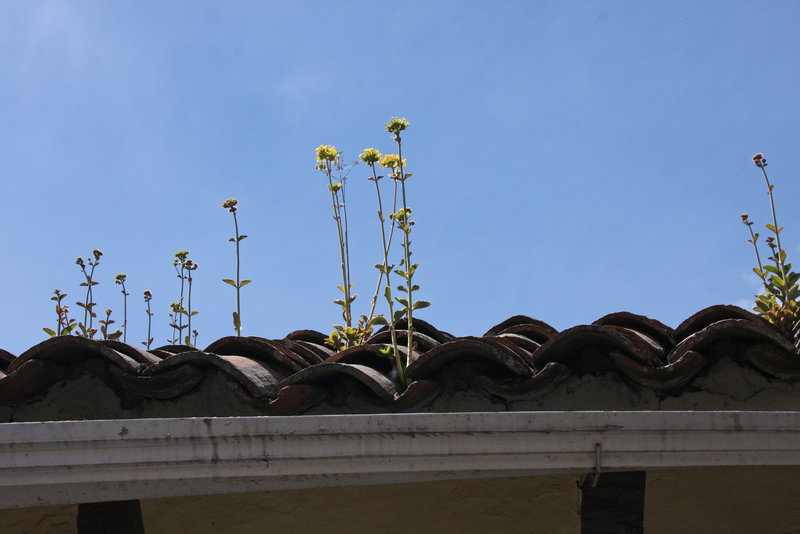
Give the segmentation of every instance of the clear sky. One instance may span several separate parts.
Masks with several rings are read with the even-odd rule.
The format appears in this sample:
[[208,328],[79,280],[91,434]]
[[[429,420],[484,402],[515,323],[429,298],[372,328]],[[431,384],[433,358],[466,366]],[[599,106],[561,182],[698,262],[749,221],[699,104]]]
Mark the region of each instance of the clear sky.
[[[416,222],[413,238],[420,298],[434,303],[418,316],[455,335],[477,335],[514,314],[526,314],[564,330],[621,310],[646,315],[673,326],[713,303],[749,306],[760,284],[751,270],[755,260],[739,213],[747,211],[760,227],[770,214],[762,176],[750,160],[755,151],[766,154],[789,260],[800,258],[800,220],[794,203],[800,196],[800,2],[512,2],[491,2],[272,2],[12,1],[0,3],[0,162],[2,166],[0,347],[17,355],[46,338],[42,326],[55,327],[52,289],[67,291],[72,316],[83,317],[73,302],[83,299],[76,257],[103,250],[95,296],[98,312],[111,307],[119,325],[123,305],[114,274],[128,273],[128,342],[138,345],[147,336],[142,290],[152,289],[156,346],[169,337],[168,306],[180,291],[172,264],[174,251],[188,248],[199,267],[194,276],[193,302],[199,347],[233,332],[234,290],[220,281],[234,276],[233,219],[220,205],[227,197],[239,198],[243,277],[254,281],[242,290],[244,334],[277,339],[298,328],[326,331],[342,318],[336,304],[340,279],[337,238],[324,176],[314,169],[314,148],[332,143],[351,161],[366,147],[394,151],[383,124],[395,115],[410,120],[402,142],[412,176],[407,185]],[[365,311],[376,282],[381,253],[373,185],[363,164],[352,171],[347,191],[356,315]]]

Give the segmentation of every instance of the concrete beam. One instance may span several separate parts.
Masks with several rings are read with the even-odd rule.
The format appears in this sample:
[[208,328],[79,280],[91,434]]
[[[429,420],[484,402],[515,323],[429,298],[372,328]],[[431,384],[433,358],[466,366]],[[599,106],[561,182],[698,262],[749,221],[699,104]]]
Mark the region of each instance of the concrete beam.
[[800,465],[800,412],[670,412],[666,411],[590,412],[542,412],[445,413],[113,420],[0,424],[0,508],[328,486],[531,475],[717,466]]

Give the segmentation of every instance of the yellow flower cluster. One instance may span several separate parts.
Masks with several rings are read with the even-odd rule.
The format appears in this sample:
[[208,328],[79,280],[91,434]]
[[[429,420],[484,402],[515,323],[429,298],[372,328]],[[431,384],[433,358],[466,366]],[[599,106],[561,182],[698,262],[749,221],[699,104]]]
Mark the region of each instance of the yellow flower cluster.
[[[379,162],[380,166],[386,168],[390,168],[394,169],[400,166],[400,159],[399,155],[395,154],[387,154],[382,157]],[[404,168],[407,166],[407,162],[405,158],[403,158],[402,165]]]
[[360,156],[361,160],[371,166],[372,166],[381,159],[381,153],[377,149],[371,148],[366,148]]
[[339,158],[339,154],[334,145],[320,145],[316,150],[316,160],[321,163],[327,161],[334,162]]
[[386,130],[387,132],[399,135],[400,132],[405,130],[409,126],[409,122],[405,118],[401,118],[393,117],[391,121],[385,124]]

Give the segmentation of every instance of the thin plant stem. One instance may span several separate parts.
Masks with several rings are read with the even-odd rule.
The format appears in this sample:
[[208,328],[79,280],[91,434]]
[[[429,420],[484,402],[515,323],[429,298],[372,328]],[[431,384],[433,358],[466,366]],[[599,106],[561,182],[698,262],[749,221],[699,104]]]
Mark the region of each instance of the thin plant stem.
[[123,281],[122,287],[124,306],[123,334],[123,343],[126,343],[127,321],[127,294],[124,283]]
[[[394,224],[391,226],[389,239],[387,243],[385,228],[385,219],[383,215],[382,203],[376,170],[373,163],[372,167],[377,196],[379,207],[379,217],[381,225],[382,240],[384,256],[383,269],[380,274],[375,295],[373,299],[368,322],[372,319],[384,273],[386,276],[386,287],[390,289],[391,287],[388,256]],[[398,349],[394,316],[392,299],[388,298],[389,315],[389,325],[393,355],[393,359],[397,370],[400,383],[405,385],[405,376],[404,367],[400,358]],[[397,187],[395,181],[395,204],[397,195]]]
[[347,263],[345,253],[345,242],[343,233],[338,194],[333,186],[331,162],[326,160],[326,173],[329,180],[329,189],[331,194],[334,213],[334,218],[336,221],[340,247],[342,275],[343,279],[344,299],[345,305],[343,308],[343,318],[345,322],[345,326],[349,328],[351,325],[350,302],[350,293],[349,278],[347,270]]
[[[780,240],[780,228],[777,223],[776,212],[772,191],[772,187],[769,180],[764,166],[760,166],[768,188],[768,193],[770,201],[773,221],[774,231],[778,251],[775,255],[776,264],[781,273],[781,278],[785,280],[786,274],[783,258],[783,251]],[[783,300],[786,303],[789,299],[789,289],[786,284],[783,284],[781,294],[782,292]]]
[[240,301],[240,259],[239,238],[238,223],[235,211],[232,211],[235,225],[235,230],[236,262],[236,294],[237,316],[239,317],[240,325],[237,329],[237,337],[241,336],[241,324]]
[[413,327],[412,310],[413,306],[412,291],[412,268],[410,260],[410,242],[409,238],[410,230],[406,197],[405,184],[405,178],[403,165],[401,139],[398,133],[396,136],[398,147],[398,154],[400,178],[402,194],[403,212],[405,217],[404,244],[405,270],[407,274],[406,278],[407,300],[407,344],[406,367],[411,363],[413,344]]
[[757,260],[760,276],[766,292],[769,293],[769,288],[766,279],[766,277],[763,273],[763,267],[762,263],[756,242],[756,237],[753,231],[750,223],[745,222],[746,226],[747,226],[751,236],[751,241],[753,244],[755,253]]
[[150,301],[148,298],[147,303],[148,324],[147,337],[147,351],[148,349],[149,351],[151,342],[150,343],[151,337],[151,321],[152,317],[151,310]]

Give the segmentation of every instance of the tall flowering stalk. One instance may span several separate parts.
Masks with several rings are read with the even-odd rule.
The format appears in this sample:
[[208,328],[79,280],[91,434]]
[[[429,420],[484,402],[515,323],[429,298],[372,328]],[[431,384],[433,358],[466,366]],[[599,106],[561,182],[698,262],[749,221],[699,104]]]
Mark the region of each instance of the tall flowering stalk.
[[123,294],[124,311],[123,322],[123,342],[126,342],[127,322],[127,297],[130,294],[126,292],[125,284],[126,280],[126,273],[118,273],[115,278],[115,284],[121,285],[122,287],[121,293]]
[[97,316],[93,309],[96,304],[93,300],[92,288],[100,283],[93,280],[94,272],[99,263],[103,253],[98,249],[92,250],[92,257],[87,258],[85,263],[82,257],[76,258],[76,263],[80,268],[86,280],[79,285],[87,288],[85,302],[76,302],[76,304],[84,309],[84,321],[78,324],[82,336],[92,338],[97,331],[93,326],[93,319]]
[[[343,298],[332,301],[341,307],[344,325],[333,325],[334,329],[326,342],[337,350],[344,346],[349,347],[358,343],[359,334],[357,328],[352,327],[352,303],[358,296],[352,293],[353,287],[350,277],[349,252],[349,244],[346,207],[345,187],[347,175],[352,166],[345,170],[341,162],[341,153],[332,145],[321,145],[316,150],[317,169],[322,171],[326,175],[328,183],[328,189],[331,196],[333,215],[336,225],[339,245],[342,276],[342,285],[338,287],[343,294]],[[334,179],[334,168],[337,172],[338,178]]]
[[241,323],[240,298],[240,289],[251,282],[251,280],[240,280],[240,242],[248,236],[240,233],[238,229],[237,210],[238,199],[234,198],[230,198],[223,202],[222,207],[228,210],[233,216],[235,228],[235,235],[228,240],[235,243],[236,249],[236,280],[228,279],[223,279],[222,281],[232,286],[236,289],[236,311],[233,312],[233,321],[236,335],[240,337],[242,328]]
[[146,347],[148,351],[153,340],[151,336],[151,323],[153,315],[151,311],[151,307],[150,302],[152,299],[152,292],[148,289],[143,292],[144,301],[147,307],[146,312],[148,318],[147,341],[141,343]]
[[748,241],[753,245],[758,265],[754,270],[761,280],[765,291],[757,295],[754,310],[781,329],[786,336],[792,338],[796,347],[800,352],[800,289],[798,285],[800,274],[793,272],[791,264],[786,261],[786,253],[781,244],[780,235],[784,227],[778,226],[773,193],[774,185],[770,183],[766,170],[767,162],[762,153],[758,153],[753,158],[754,164],[761,169],[766,183],[772,215],[772,223],[764,226],[773,234],[764,239],[773,254],[767,258],[773,264],[763,264],[759,252],[757,242],[759,235],[752,230],[752,224],[747,213],[741,215],[742,221],[748,228],[751,237]]
[[184,340],[185,344],[189,346],[194,346],[191,337],[193,333],[196,343],[197,332],[192,330],[191,325],[191,318],[199,313],[198,311],[192,311],[191,301],[192,285],[192,272],[198,268],[198,265],[190,259],[187,259],[183,262],[182,267],[187,273],[187,309],[181,312],[187,316],[187,335]]
[[399,290],[406,293],[406,297],[396,297],[396,301],[404,306],[403,311],[407,318],[407,352],[405,366],[411,364],[414,345],[413,340],[413,311],[431,306],[428,301],[413,301],[413,292],[419,289],[419,285],[413,285],[412,278],[419,264],[411,264],[411,258],[410,239],[411,227],[415,224],[410,217],[412,211],[407,202],[406,187],[406,180],[411,177],[412,173],[405,173],[405,162],[402,156],[402,141],[400,133],[408,128],[409,123],[406,119],[394,117],[391,121],[385,124],[386,131],[393,134],[393,139],[397,143],[398,151],[397,155],[386,155],[381,161],[381,166],[393,168],[392,180],[399,181],[402,200],[402,207],[393,214],[394,222],[403,232],[403,242],[404,256],[400,263],[401,268],[394,271],[405,280],[405,286],[398,286]]
[[[189,250],[180,250],[175,253],[173,261],[173,265],[176,271],[177,277],[181,280],[180,289],[180,296],[178,301],[170,304],[173,313],[169,314],[172,319],[170,326],[173,326],[172,343],[180,342],[182,335],[182,331],[185,327],[183,324],[183,313],[180,311],[185,309],[183,305],[184,293],[184,287],[186,279],[185,264],[189,254]],[[177,303],[177,307],[172,305]]]
[[[405,385],[406,381],[404,365],[400,354],[397,341],[395,314],[393,308],[394,301],[392,297],[390,275],[395,264],[389,264],[389,253],[395,226],[392,219],[387,220],[384,216],[379,180],[384,177],[377,175],[375,164],[381,162],[381,153],[373,148],[368,148],[360,155],[360,159],[372,168],[372,175],[369,179],[375,183],[378,206],[378,216],[381,228],[381,232],[383,252],[383,263],[375,265],[380,273],[375,293],[371,305],[370,313],[368,317],[374,324],[388,324],[391,341],[391,345],[385,348],[384,353],[391,356],[398,374],[399,381]],[[388,322],[383,316],[373,316],[380,289],[385,276],[384,296],[387,301],[389,310],[389,318]],[[393,212],[396,208],[397,198],[397,181],[394,181]],[[390,228],[387,240],[386,225],[388,221]]]

